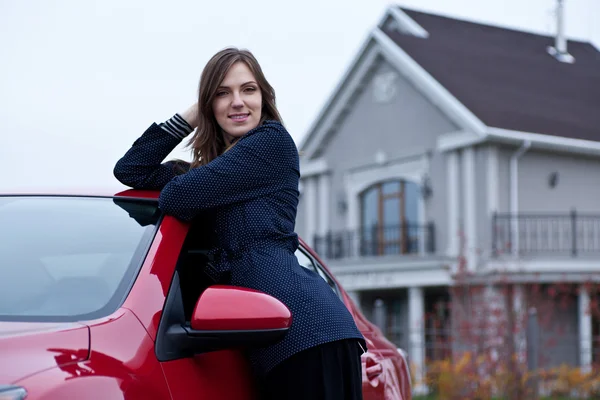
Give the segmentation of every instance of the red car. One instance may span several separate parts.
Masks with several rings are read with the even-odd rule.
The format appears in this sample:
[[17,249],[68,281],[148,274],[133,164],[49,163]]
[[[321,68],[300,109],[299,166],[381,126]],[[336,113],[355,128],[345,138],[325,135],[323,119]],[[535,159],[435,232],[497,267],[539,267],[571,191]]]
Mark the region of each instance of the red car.
[[[0,399],[100,399],[105,400],[128,399],[257,399],[249,367],[243,354],[243,347],[268,345],[285,334],[293,319],[287,307],[269,295],[240,287],[210,285],[202,270],[211,266],[206,252],[210,233],[199,223],[184,223],[159,211],[156,192],[129,190],[115,194],[0,194],[0,395]],[[399,350],[383,336],[378,328],[366,320],[316,254],[302,240],[297,256],[302,265],[317,272],[340,297],[351,311],[369,346],[369,352],[363,356],[363,390],[365,399],[411,399],[407,362]]]

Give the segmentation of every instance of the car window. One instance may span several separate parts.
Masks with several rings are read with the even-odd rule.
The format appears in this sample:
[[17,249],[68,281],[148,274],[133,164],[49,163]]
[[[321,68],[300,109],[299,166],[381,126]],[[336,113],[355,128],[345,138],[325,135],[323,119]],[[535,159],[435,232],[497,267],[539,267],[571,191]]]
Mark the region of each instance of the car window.
[[156,227],[160,214],[155,203],[151,203],[129,200],[114,200],[110,198],[16,196],[0,198],[0,320],[56,321],[74,321],[84,318],[95,318],[109,313],[119,305],[134,279]]
[[322,268],[308,254],[302,249],[298,248],[295,253],[296,256],[300,265],[307,269],[317,273],[322,279],[326,281],[332,290],[339,296],[339,293],[335,284],[335,283]]
[[297,249],[295,253],[296,256],[300,265],[307,269],[308,269],[314,272],[317,272],[316,267],[313,262],[311,258],[303,251],[299,249]]

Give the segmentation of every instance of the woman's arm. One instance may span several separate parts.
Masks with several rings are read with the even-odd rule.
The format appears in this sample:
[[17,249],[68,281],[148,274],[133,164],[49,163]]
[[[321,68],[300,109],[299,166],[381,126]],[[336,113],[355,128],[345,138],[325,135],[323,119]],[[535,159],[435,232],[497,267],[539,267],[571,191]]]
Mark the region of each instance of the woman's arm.
[[115,165],[113,172],[116,178],[125,185],[137,189],[161,190],[171,179],[187,171],[189,167],[189,163],[171,161],[162,163],[165,157],[188,135],[193,131],[195,122],[192,107],[180,115],[176,114],[170,119],[160,124],[153,123]]
[[[298,154],[294,141],[280,123],[268,122],[241,139],[229,150],[206,165],[195,168],[184,174],[173,178],[162,190],[159,199],[159,207],[166,213],[183,220],[191,220],[202,210],[248,200],[267,195],[292,185],[294,177],[288,175],[295,173],[299,178]],[[286,177],[280,176],[286,174],[291,182],[287,186]]]

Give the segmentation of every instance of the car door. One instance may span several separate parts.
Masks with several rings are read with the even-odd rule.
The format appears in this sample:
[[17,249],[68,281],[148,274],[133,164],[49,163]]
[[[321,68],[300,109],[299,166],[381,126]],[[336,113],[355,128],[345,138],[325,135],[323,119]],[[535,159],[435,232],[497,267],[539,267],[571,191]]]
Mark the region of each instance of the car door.
[[[224,350],[210,352],[188,357],[183,357],[160,362],[173,400],[220,399],[232,399],[245,400],[256,399],[255,388],[248,362],[241,352],[236,350]],[[195,244],[203,242],[196,234],[199,230],[192,226],[180,253],[175,275],[172,282],[163,311],[163,315],[169,315],[172,311],[173,304],[181,304],[185,310],[185,321],[190,323],[191,313],[201,293],[210,283],[203,274],[205,258],[203,258]],[[157,336],[157,347],[160,342],[158,337],[160,330]]]
[[162,366],[170,391],[173,400],[194,400],[202,398],[211,399],[236,399],[245,400],[256,399],[255,389],[248,366],[245,359],[240,352],[232,350],[217,351],[171,361],[163,362]]

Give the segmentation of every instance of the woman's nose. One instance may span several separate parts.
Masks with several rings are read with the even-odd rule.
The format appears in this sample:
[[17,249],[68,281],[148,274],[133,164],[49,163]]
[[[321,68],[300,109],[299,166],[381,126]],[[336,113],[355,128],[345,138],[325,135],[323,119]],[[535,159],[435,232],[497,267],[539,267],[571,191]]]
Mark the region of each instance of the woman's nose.
[[233,96],[232,103],[232,107],[237,108],[239,108],[243,106],[243,102],[239,93],[234,93]]

